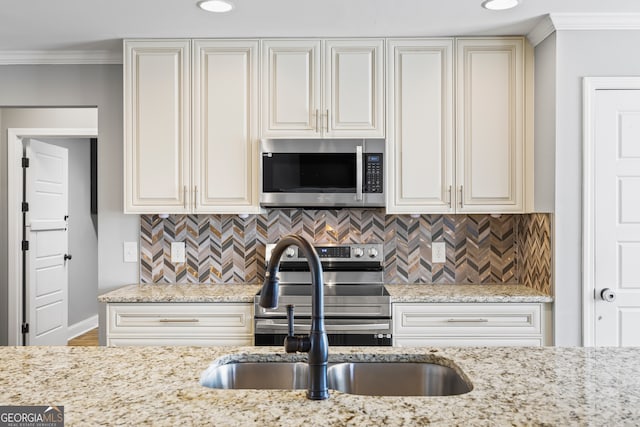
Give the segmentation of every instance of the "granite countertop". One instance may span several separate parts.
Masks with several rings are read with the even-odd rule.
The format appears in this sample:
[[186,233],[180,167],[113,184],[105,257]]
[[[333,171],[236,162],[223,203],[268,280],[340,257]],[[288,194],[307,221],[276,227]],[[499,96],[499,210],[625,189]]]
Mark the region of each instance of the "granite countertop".
[[[260,284],[243,284],[138,284],[128,285],[98,296],[98,301],[108,303],[163,302],[207,303],[211,302],[242,303],[253,302],[255,295],[260,288]],[[477,303],[481,302],[496,303],[512,302],[516,303],[535,302],[552,302],[553,298],[533,289],[520,285],[443,285],[421,284],[412,285],[402,284],[385,284],[391,296],[391,302],[454,303]]]
[[385,286],[390,294],[392,302],[451,303],[545,303],[554,301],[552,297],[531,288],[520,285],[504,285],[500,284],[478,285],[465,285],[461,284],[451,285],[424,285],[418,284],[411,285],[401,284],[397,285],[387,284]]
[[305,356],[284,354],[280,348],[252,347],[2,347],[0,351],[0,405],[64,405],[67,426],[110,425],[133,425],[300,426],[443,425],[640,425],[640,348],[634,348],[417,348],[330,348],[330,361],[357,360],[421,360],[455,365],[464,372],[473,386],[473,391],[463,395],[440,397],[377,397],[350,395],[330,390],[330,399],[323,401],[306,400],[304,390],[215,390],[199,385],[200,374],[212,363],[222,364],[234,361],[266,361],[299,360]]
[[98,296],[98,301],[108,303],[127,303],[144,302],[148,303],[159,302],[207,303],[211,302],[224,303],[253,303],[255,294],[261,289],[259,284],[241,284],[136,284],[128,285]]

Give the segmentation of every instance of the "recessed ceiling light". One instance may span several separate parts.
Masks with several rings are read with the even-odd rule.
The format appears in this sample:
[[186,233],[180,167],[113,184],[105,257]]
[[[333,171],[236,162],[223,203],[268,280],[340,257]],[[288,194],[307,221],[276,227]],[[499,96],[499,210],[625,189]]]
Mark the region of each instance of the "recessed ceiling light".
[[513,8],[519,5],[522,0],[484,0],[481,5],[485,8],[491,10],[504,10]]
[[206,11],[218,13],[223,13],[231,11],[233,9],[233,5],[230,1],[222,0],[206,0],[198,3],[198,6],[202,9]]

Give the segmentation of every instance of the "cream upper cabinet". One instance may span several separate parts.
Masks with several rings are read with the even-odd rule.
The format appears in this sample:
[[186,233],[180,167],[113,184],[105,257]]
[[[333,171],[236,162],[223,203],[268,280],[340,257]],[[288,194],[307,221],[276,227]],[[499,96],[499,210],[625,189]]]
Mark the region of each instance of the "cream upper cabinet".
[[304,138],[333,137],[384,137],[383,63],[383,41],[379,39],[339,40],[322,41],[317,39],[291,40],[262,40],[262,137],[293,137]]
[[258,42],[254,40],[194,40],[192,45],[191,40],[127,40],[125,44],[124,72],[125,168],[125,213],[250,213],[259,211],[257,187],[258,89]]
[[194,40],[193,45],[193,175],[195,207],[195,213],[241,213],[258,212],[257,176],[258,94],[258,42],[250,40]]
[[456,102],[457,212],[473,213],[500,212],[523,212],[525,208],[525,164],[524,160],[525,146],[525,40],[521,37],[508,38],[462,38],[456,40],[457,66],[457,98]]
[[124,41],[124,166],[125,170],[124,213],[155,213],[159,212],[180,213],[188,212],[190,208],[189,190],[191,186],[190,177],[190,40],[165,40],[161,42],[151,41]]
[[384,65],[383,59],[384,45],[383,40],[375,39],[365,39],[361,40],[326,40],[325,45],[324,65],[325,69],[324,100],[324,134],[329,137],[384,137],[384,79],[383,75]]
[[387,212],[392,213],[453,212],[452,190],[454,173],[453,96],[453,39],[426,39],[420,40],[390,39],[387,46],[387,75],[388,135],[387,168],[389,180],[387,187]]
[[321,119],[320,115],[321,103],[320,81],[321,69],[320,63],[321,45],[320,40],[263,40],[262,48],[262,137],[282,136],[301,137],[317,137],[320,133]]
[[532,147],[531,129],[533,124],[531,118],[527,128],[527,116],[532,110],[532,97],[526,95],[530,89],[531,71],[530,51],[523,37],[455,38],[455,68],[453,64],[453,41],[448,39],[392,39],[388,41],[387,57],[388,131],[389,148],[388,152],[387,211],[393,213],[508,213],[526,212],[525,194],[530,185],[533,168],[525,163],[525,152]]

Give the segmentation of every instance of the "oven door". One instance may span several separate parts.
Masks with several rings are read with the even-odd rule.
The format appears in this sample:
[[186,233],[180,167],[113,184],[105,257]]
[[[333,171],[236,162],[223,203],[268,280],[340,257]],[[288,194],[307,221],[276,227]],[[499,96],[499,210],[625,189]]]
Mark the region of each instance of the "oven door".
[[[343,318],[339,319],[327,318],[324,323],[330,346],[392,346],[391,319],[369,318]],[[288,327],[286,318],[256,318],[255,323],[255,345],[280,346],[284,344],[284,339],[287,334]],[[295,335],[304,335],[309,333],[311,320],[307,318],[296,318],[294,330]]]

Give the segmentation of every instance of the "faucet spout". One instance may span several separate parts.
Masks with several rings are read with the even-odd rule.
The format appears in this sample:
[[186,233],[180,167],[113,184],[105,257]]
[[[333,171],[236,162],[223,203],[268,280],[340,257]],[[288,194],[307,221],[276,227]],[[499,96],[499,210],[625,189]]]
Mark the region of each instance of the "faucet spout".
[[296,235],[286,235],[278,243],[272,251],[262,289],[259,303],[262,308],[276,308],[278,304],[279,287],[278,272],[281,258],[286,248],[293,245],[298,247],[303,253],[307,261],[312,277],[312,302],[311,325],[309,336],[305,337],[286,337],[293,342],[284,345],[287,352],[294,352],[299,349],[308,352],[309,378],[309,387],[307,393],[307,398],[315,400],[323,400],[329,397],[327,382],[328,340],[324,323],[324,287],[321,261],[312,245],[305,239]]

